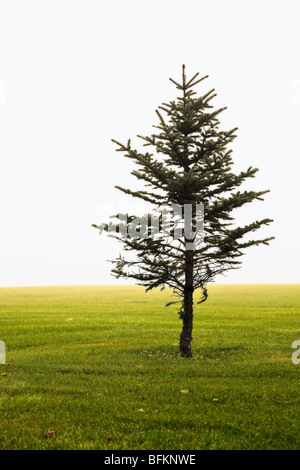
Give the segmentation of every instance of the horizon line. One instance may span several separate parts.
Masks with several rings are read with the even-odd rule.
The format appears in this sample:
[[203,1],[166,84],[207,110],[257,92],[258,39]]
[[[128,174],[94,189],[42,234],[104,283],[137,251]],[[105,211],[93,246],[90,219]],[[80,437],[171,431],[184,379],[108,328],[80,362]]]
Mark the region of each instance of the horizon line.
[[[43,285],[20,285],[0,286],[0,289],[26,288],[45,288],[50,287],[48,288],[54,287],[58,288],[59,287],[134,287],[147,288],[147,286],[143,286],[138,284],[47,284]],[[209,283],[205,285],[212,286],[227,286],[260,285],[300,285],[300,282],[275,282],[271,283],[263,282],[260,283],[252,282],[236,283]],[[159,286],[155,289],[162,289]],[[166,289],[167,287],[172,288],[166,285]]]

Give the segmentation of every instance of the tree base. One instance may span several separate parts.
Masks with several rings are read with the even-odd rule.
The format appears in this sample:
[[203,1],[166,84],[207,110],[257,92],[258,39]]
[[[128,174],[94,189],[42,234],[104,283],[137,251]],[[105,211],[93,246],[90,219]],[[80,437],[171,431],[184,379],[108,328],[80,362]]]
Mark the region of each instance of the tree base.
[[181,356],[187,358],[191,358],[192,356],[191,344],[192,338],[180,338],[180,352]]

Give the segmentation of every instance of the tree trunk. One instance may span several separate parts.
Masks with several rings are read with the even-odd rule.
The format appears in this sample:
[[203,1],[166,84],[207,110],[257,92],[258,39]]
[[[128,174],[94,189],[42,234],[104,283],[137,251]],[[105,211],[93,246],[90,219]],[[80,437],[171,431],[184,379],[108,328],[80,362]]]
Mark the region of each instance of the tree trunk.
[[180,352],[183,357],[192,357],[191,344],[192,340],[193,320],[193,250],[187,250],[185,260],[185,289],[184,296],[183,323],[182,331],[180,337]]

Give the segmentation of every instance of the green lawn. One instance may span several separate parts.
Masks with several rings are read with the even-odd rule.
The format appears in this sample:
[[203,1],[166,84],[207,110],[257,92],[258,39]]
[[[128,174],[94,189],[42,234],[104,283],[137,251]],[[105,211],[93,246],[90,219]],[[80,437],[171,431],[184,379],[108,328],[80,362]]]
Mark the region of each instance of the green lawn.
[[[192,359],[182,359],[178,354],[178,341],[181,325],[175,306],[164,308],[170,293],[159,291],[147,294],[139,287],[62,287],[0,288],[0,337],[7,345],[7,365],[0,365],[0,390],[0,449],[281,449],[300,449],[299,416],[300,367],[291,362],[292,342],[300,338],[299,325],[300,285],[217,285],[210,288],[208,301],[196,309]],[[54,437],[44,437],[43,432],[58,430]]]

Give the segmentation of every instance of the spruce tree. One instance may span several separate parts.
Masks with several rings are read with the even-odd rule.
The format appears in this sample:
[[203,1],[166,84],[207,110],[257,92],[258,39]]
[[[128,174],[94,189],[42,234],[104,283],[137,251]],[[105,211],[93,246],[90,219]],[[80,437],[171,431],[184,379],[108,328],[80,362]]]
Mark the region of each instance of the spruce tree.
[[244,253],[244,249],[253,245],[268,244],[273,237],[258,239],[249,239],[248,235],[271,222],[271,219],[265,219],[240,227],[235,226],[232,211],[256,200],[262,200],[268,190],[259,191],[237,190],[246,179],[254,177],[258,169],[250,167],[245,171],[235,174],[232,170],[232,150],[229,146],[236,136],[237,127],[226,132],[219,129],[220,122],[218,117],[226,108],[214,110],[211,101],[216,95],[213,89],[199,97],[192,89],[208,76],[199,78],[199,72],[187,81],[183,64],[181,83],[170,79],[182,95],[175,100],[162,104],[156,112],[158,119],[157,131],[149,136],[137,136],[143,140],[143,145],[152,148],[152,153],[139,151],[133,148],[129,139],[126,145],[114,140],[118,151],[124,152],[125,157],[129,158],[138,166],[132,173],[142,184],[142,189],[138,191],[116,186],[122,192],[151,203],[153,213],[158,214],[159,229],[162,230],[162,217],[159,212],[164,205],[175,205],[183,210],[189,204],[192,208],[192,226],[194,230],[197,225],[197,214],[195,209],[196,205],[204,205],[204,238],[200,244],[188,245],[195,240],[195,234],[184,234],[180,237],[174,238],[175,222],[171,223],[171,231],[163,236],[155,237],[154,218],[147,215],[147,235],[131,237],[127,235],[130,231],[138,234],[143,221],[132,216],[117,215],[118,223],[103,224],[101,228],[120,241],[125,251],[135,251],[134,259],[120,255],[113,263],[112,271],[117,278],[133,278],[137,284],[145,286],[147,291],[157,287],[163,288],[170,286],[180,305],[179,313],[182,323],[179,346],[181,355],[185,357],[192,357],[191,347],[193,324],[193,310],[194,294],[199,291],[201,295],[196,299],[198,304],[204,302],[208,298],[207,286],[218,275],[239,267],[241,263],[240,258]]

